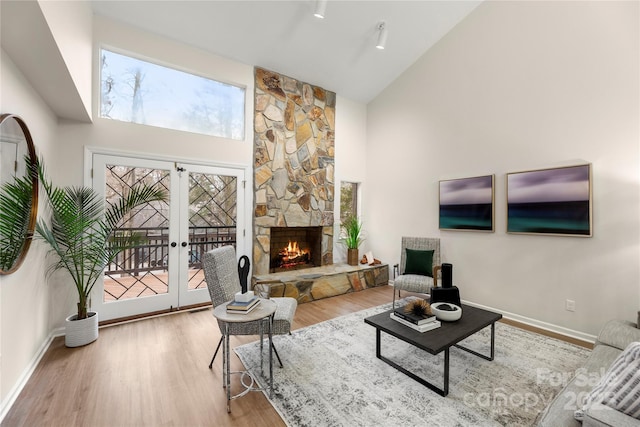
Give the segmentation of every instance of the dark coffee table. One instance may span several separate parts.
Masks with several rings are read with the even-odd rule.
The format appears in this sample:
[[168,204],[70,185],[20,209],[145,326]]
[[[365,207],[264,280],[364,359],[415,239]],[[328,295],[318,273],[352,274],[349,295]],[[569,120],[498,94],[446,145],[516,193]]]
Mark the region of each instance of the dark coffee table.
[[[430,331],[421,333],[390,318],[391,310],[364,319],[365,323],[372,325],[376,328],[376,357],[382,360],[432,390],[443,396],[447,396],[449,389],[449,351],[452,345],[489,361],[494,360],[495,336],[495,322],[502,318],[501,314],[470,306],[462,305],[463,313],[460,320],[453,322],[442,322],[441,327]],[[382,331],[423,350],[435,356],[444,351],[444,375],[443,388],[438,387],[404,368],[397,363],[381,355],[381,335]],[[459,345],[458,342],[491,325],[490,357]]]

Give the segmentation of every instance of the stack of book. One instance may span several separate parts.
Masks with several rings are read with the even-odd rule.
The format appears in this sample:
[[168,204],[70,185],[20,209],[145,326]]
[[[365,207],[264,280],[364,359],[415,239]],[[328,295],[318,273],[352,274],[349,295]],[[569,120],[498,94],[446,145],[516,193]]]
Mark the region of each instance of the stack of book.
[[417,331],[422,332],[426,332],[437,328],[441,326],[441,322],[437,320],[435,315],[427,316],[419,316],[409,312],[405,312],[404,307],[396,308],[389,316],[396,321]]
[[228,303],[227,306],[227,313],[244,314],[248,313],[258,306],[260,301],[258,297],[254,297],[247,301],[244,302],[235,300]]

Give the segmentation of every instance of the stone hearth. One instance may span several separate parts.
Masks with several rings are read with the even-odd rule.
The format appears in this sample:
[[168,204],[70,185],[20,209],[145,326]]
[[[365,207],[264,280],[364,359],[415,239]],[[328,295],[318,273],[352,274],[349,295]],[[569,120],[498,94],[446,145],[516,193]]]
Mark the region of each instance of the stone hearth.
[[258,283],[269,284],[271,297],[291,297],[296,299],[299,303],[303,303],[362,290],[373,287],[387,285],[389,280],[389,269],[387,264],[350,266],[346,264],[336,264],[332,265],[278,273],[259,275],[253,277],[252,288]]

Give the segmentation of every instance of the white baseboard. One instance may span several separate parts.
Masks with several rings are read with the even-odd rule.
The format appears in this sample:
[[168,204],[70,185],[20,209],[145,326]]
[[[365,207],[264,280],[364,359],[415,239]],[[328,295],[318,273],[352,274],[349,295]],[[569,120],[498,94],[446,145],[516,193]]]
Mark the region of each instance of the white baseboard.
[[64,328],[59,328],[52,331],[47,338],[43,342],[34,356],[23,372],[19,379],[9,392],[7,396],[0,404],[0,422],[1,424],[10,409],[25,386],[52,342],[54,338],[64,335]]
[[[596,336],[567,328],[520,315],[495,308],[474,303],[466,300],[461,300],[467,305],[499,313],[505,318],[512,320],[531,326],[541,329],[584,341],[595,344]],[[389,281],[389,285],[393,286],[393,281]]]
[[549,323],[530,318],[498,309],[463,300],[465,304],[479,308],[496,312],[502,314],[504,318],[512,320],[541,329],[591,343],[595,343],[596,336]]

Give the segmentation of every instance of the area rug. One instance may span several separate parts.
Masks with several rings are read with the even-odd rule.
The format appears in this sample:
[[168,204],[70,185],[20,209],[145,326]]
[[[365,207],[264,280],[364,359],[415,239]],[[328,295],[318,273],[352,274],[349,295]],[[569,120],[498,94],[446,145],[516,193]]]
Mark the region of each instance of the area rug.
[[[375,328],[364,323],[364,318],[392,308],[388,304],[347,315],[294,331],[291,335],[277,336],[273,338],[284,367],[274,364],[274,391],[269,400],[289,426],[397,426],[406,425],[463,426],[529,426],[534,424],[538,415],[573,376],[588,356],[590,350],[500,323],[496,323],[495,360],[487,361],[457,348],[450,349],[450,380],[448,397],[442,397],[375,357]],[[409,370],[437,385],[442,386],[444,354],[434,356],[382,333],[382,354],[399,362]],[[259,342],[253,342],[234,349],[243,363],[264,387],[266,380],[259,375]],[[461,342],[465,346],[485,354],[490,352],[490,327],[485,329]]]

